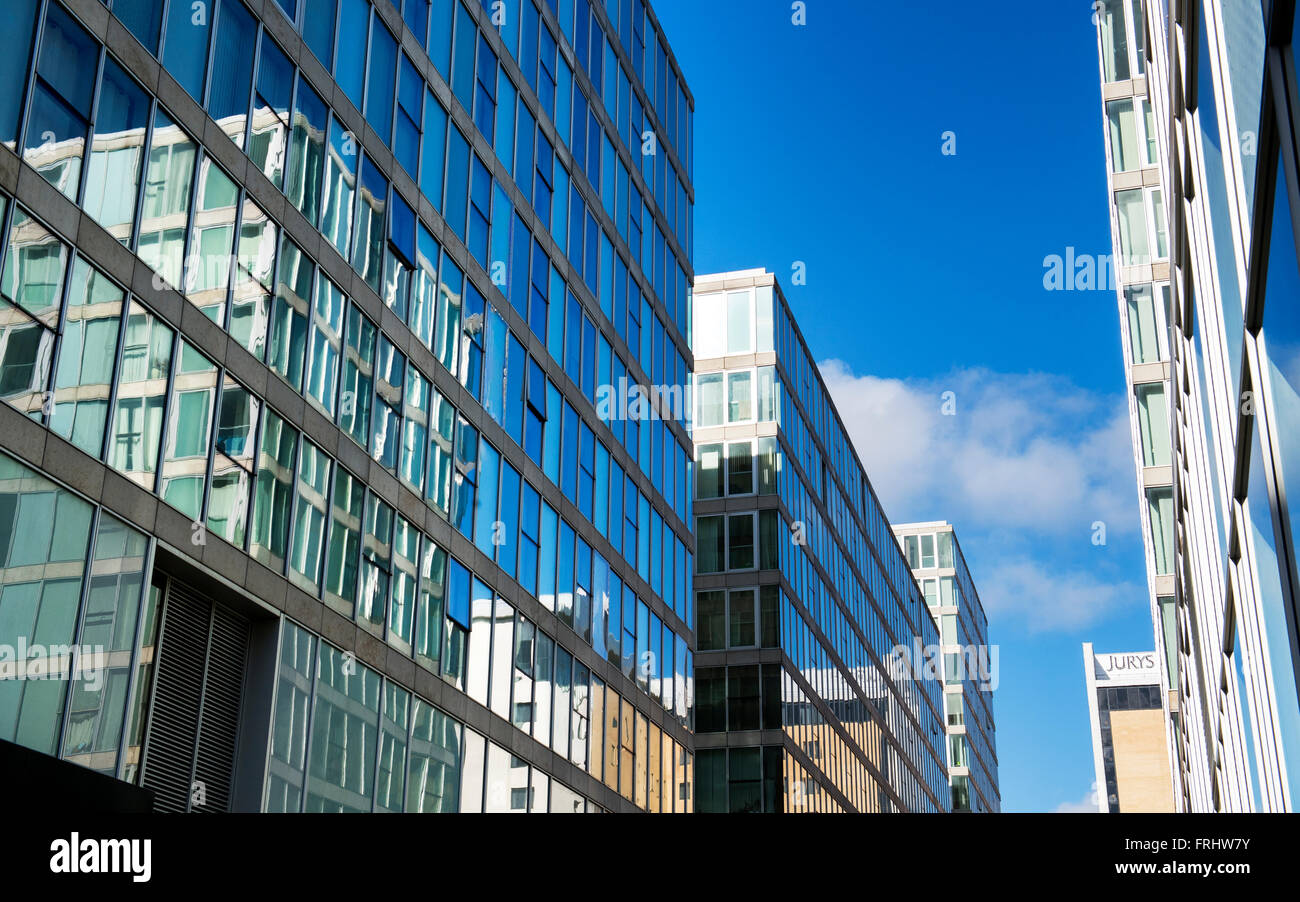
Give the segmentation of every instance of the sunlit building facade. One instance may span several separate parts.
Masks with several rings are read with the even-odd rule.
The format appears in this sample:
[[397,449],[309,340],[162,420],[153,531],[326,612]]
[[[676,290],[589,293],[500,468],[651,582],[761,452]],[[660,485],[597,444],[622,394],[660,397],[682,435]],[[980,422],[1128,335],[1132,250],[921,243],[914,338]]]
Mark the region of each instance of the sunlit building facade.
[[688,385],[692,99],[650,6],[641,0],[268,0],[13,0],[0,41],[0,529],[0,738],[141,786],[164,811],[690,811],[693,803],[693,450],[684,423],[655,407],[628,418],[597,409],[601,387],[620,382]]
[[702,812],[935,812],[952,808],[946,768],[942,681],[897,665],[897,647],[937,646],[939,634],[774,276],[760,269],[697,277],[694,287],[692,343],[696,362],[693,432],[695,442],[697,574],[695,578],[698,654],[696,665],[696,809]]
[[1300,479],[1296,436],[1300,436],[1300,320],[1295,218],[1300,211],[1295,124],[1294,1],[1210,0],[1173,5],[1107,0],[1098,6],[1098,36],[1117,276],[1157,650],[1165,664],[1161,676],[1176,808],[1188,811],[1293,811],[1300,772],[1300,647],[1297,643],[1297,528],[1285,486]]
[[942,521],[896,525],[894,531],[931,612],[940,627],[944,711],[947,736],[947,762],[954,812],[996,813],[1001,811],[993,704],[993,693],[999,678],[1000,655],[989,639],[987,618],[952,524]]

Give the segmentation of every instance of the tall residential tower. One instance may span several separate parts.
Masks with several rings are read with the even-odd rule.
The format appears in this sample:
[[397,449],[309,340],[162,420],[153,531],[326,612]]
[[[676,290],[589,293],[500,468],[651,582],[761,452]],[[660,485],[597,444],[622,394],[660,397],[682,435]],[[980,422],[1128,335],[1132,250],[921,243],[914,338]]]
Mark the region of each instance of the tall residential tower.
[[1104,0],[1098,6],[1098,39],[1121,319],[1146,540],[1155,642],[1162,661],[1162,706],[1167,718],[1176,808],[1189,811],[1293,811],[1300,802],[1300,653],[1296,486],[1300,484],[1300,285],[1296,239],[1300,212],[1294,0],[1199,0],[1173,4]]

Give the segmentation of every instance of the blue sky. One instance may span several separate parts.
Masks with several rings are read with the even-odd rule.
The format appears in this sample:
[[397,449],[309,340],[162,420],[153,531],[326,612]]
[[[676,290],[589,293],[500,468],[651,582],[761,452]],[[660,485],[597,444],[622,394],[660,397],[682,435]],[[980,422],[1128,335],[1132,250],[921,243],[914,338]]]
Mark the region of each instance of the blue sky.
[[[1082,805],[1094,782],[1080,645],[1092,640],[1101,651],[1146,650],[1152,643],[1114,291],[1045,291],[1044,258],[1051,254],[1110,254],[1099,78],[1090,5],[1014,0],[996,7],[953,0],[916,4],[807,0],[807,25],[792,25],[790,3],[777,0],[655,0],[654,6],[695,98],[695,272],[765,267],[777,274],[892,522],[946,518],[955,524],[1001,650],[1001,685],[994,700],[1004,809],[1049,810]],[[941,395],[955,392],[957,415],[940,415]],[[794,262],[806,263],[807,285],[790,285]],[[1093,523],[1106,523],[1106,545],[1093,545]],[[955,155],[942,154],[945,132],[955,134]]]

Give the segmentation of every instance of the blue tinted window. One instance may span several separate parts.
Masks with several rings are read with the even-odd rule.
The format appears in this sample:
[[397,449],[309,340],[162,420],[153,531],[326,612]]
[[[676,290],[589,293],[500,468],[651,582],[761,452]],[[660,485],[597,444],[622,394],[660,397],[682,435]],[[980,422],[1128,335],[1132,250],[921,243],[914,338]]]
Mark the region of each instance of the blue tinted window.
[[489,241],[489,218],[491,202],[491,190],[492,180],[489,171],[478,155],[474,153],[470,187],[471,205],[466,243],[470,251],[485,270],[489,269],[488,253]]
[[536,594],[539,602],[549,610],[555,610],[555,593],[557,566],[556,553],[557,526],[558,518],[553,508],[547,502],[542,502],[541,509],[538,559],[538,585]]
[[414,177],[418,172],[422,108],[425,92],[424,82],[407,56],[403,54],[401,58],[400,79],[398,97],[398,111],[394,131],[393,149],[398,162]]
[[170,73],[196,101],[202,102],[206,68],[211,15],[196,16],[189,3],[175,2],[169,8],[164,50],[162,61]]
[[[157,0],[115,0],[112,12],[150,52],[156,54],[160,35],[163,4]],[[11,9],[7,12],[11,17],[14,12],[13,3],[9,3]]]
[[341,0],[339,32],[343,37],[339,42],[335,71],[336,81],[359,111],[363,108],[367,39],[371,7],[367,0]]
[[321,194],[322,173],[326,157],[324,135],[327,124],[327,114],[325,104],[300,75],[295,103],[295,111],[292,121],[290,157],[285,191],[289,199],[311,224],[317,225]]
[[522,428],[523,422],[523,411],[524,387],[528,370],[528,358],[521,343],[511,332],[508,339],[505,380],[505,424],[507,432],[514,441],[522,447],[524,443]]
[[336,0],[304,0],[303,33],[305,41],[309,48],[324,65],[327,70],[332,70],[336,7]]
[[443,189],[446,136],[447,112],[435,98],[432,91],[426,89],[421,150],[420,189],[435,209],[442,213],[443,205]]
[[462,4],[457,4],[455,31],[455,45],[451,86],[457,98],[468,112],[474,109],[474,58],[477,34],[472,17]]
[[579,443],[579,418],[573,407],[566,401],[563,408],[563,424],[562,449],[563,459],[561,489],[565,496],[573,499],[577,498]]
[[475,90],[474,119],[476,127],[491,143],[494,137],[494,125],[496,106],[497,59],[484,36],[480,36],[477,63],[477,74]]
[[467,210],[469,171],[469,145],[454,123],[449,132],[446,193],[444,204],[444,217],[458,238],[465,241],[465,226],[467,218]]
[[22,98],[26,85],[26,79],[34,35],[36,15],[39,4],[38,0],[13,0],[8,5],[5,28],[0,33],[0,141],[12,146],[17,137]]
[[520,507],[520,476],[518,471],[507,462],[502,461],[500,479],[500,497],[498,518],[501,525],[498,530],[497,561],[503,571],[514,579],[516,572]]
[[365,116],[383,141],[388,144],[391,139],[397,56],[396,41],[376,16],[375,26],[372,30]]
[[554,384],[548,380],[546,390],[546,425],[543,438],[543,471],[550,481],[557,486],[560,484],[562,398]]
[[556,585],[556,612],[562,621],[573,627],[573,618],[574,532],[567,522],[561,519],[559,525],[559,530]]
[[361,188],[358,206],[356,239],[353,250],[352,265],[375,291],[379,293],[383,254],[386,205],[388,192],[388,181],[369,156],[363,156],[361,168]]
[[447,616],[466,629],[470,629],[469,604],[470,575],[468,570],[458,561],[454,558],[448,559]]
[[455,0],[432,0],[429,30],[428,54],[431,60],[444,79],[449,81],[451,73],[450,67],[452,44],[452,22]]
[[99,44],[56,3],[49,7],[45,24],[38,64],[38,74],[68,105],[85,119],[89,119],[97,74],[95,70],[98,59]]
[[415,224],[416,220],[414,212],[398,192],[394,191],[392,197],[392,205],[390,211],[390,231],[389,238],[395,251],[403,258],[403,262],[409,267],[415,267]]
[[244,126],[249,104],[253,70],[253,60],[256,43],[256,24],[253,18],[238,0],[223,0],[220,12],[218,31],[214,46],[212,86],[209,98],[208,109],[211,116],[242,147]]
[[258,65],[257,88],[258,93],[265,103],[287,122],[293,89],[294,66],[270,37],[268,32],[263,31]]
[[429,18],[429,0],[403,0],[402,8],[404,21],[415,37],[421,47],[425,47]]
[[494,537],[497,532],[495,526],[497,517],[499,453],[485,440],[480,439],[477,481],[477,494],[475,502],[473,535],[475,544],[488,559],[494,558]]

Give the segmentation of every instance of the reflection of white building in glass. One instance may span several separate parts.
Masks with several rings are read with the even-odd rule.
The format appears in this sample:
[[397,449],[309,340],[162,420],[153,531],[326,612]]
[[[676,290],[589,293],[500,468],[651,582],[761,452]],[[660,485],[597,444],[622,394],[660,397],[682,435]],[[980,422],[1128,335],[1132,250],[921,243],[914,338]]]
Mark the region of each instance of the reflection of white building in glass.
[[1176,809],[1191,811],[1293,810],[1300,771],[1300,708],[1297,697],[1297,526],[1286,502],[1286,479],[1300,480],[1300,419],[1295,216],[1300,209],[1295,123],[1277,97],[1296,97],[1293,3],[1274,3],[1269,22],[1252,0],[1200,0],[1180,6],[1176,22],[1169,21],[1169,5],[1130,0],[1104,0],[1097,15],[1107,161],[1123,341],[1155,634]]
[[889,666],[895,647],[938,646],[937,627],[915,583],[774,275],[761,269],[696,277],[693,310],[696,569],[696,811],[847,812],[948,811],[951,797],[945,768],[942,685],[935,675],[900,674]]
[[1001,811],[995,731],[992,703],[997,676],[988,638],[987,619],[952,526],[944,521],[896,525],[894,531],[931,611],[939,625],[943,660],[948,764],[954,811],[995,812]]

